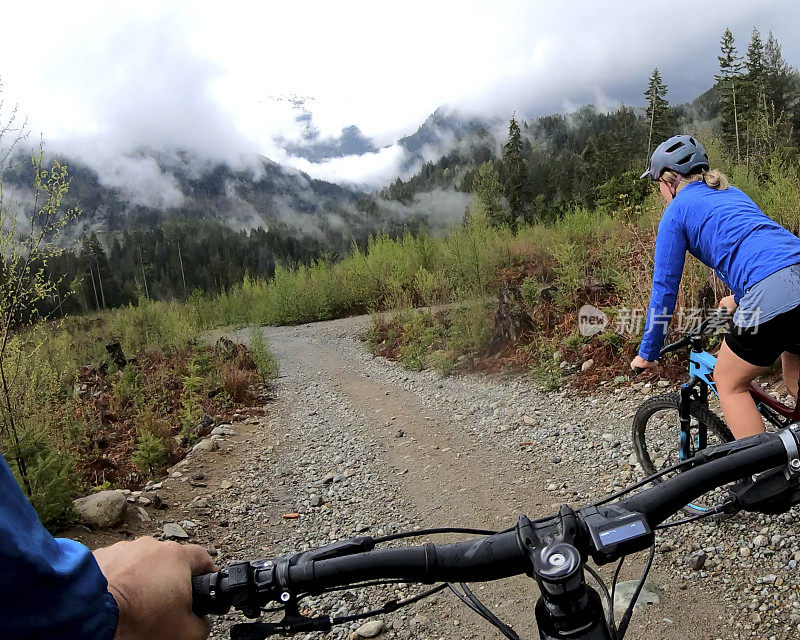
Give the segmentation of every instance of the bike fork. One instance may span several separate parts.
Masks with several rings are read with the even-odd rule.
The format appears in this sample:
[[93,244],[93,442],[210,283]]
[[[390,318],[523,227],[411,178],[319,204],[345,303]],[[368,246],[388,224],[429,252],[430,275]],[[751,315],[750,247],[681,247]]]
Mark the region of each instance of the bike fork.
[[[680,443],[679,455],[682,462],[693,456],[692,455],[691,420],[690,407],[693,400],[692,395],[694,385],[691,381],[682,385],[680,390],[679,413]],[[701,422],[697,427],[698,431],[696,452],[707,447],[707,429]]]

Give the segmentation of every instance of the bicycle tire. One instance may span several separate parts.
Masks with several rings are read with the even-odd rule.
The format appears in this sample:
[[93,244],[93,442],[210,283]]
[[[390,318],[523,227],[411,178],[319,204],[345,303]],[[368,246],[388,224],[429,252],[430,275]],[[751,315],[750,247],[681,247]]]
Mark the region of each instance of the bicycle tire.
[[[677,392],[653,397],[644,402],[638,409],[634,417],[632,427],[632,439],[636,456],[644,471],[645,475],[650,475],[659,471],[655,462],[658,458],[652,455],[647,446],[647,424],[658,411],[675,411],[676,445],[678,445],[678,415],[680,396]],[[722,443],[734,440],[732,433],[723,420],[707,407],[697,402],[692,402],[690,406],[690,417],[706,427],[709,437],[715,437]],[[704,508],[698,506],[688,505],[683,509],[687,514],[696,515],[706,512]],[[663,476],[658,482],[666,480]]]

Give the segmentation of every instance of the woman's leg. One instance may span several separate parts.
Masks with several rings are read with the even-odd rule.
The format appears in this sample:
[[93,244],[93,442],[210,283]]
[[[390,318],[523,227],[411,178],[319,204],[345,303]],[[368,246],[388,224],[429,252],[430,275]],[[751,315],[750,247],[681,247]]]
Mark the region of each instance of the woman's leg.
[[784,352],[781,357],[782,361],[782,369],[784,382],[788,390],[797,400],[798,392],[798,383],[800,379],[800,356],[788,352]]
[[719,395],[724,417],[735,438],[739,439],[765,431],[762,417],[758,412],[754,401],[748,391],[749,383],[768,368],[753,365],[744,360],[734,353],[724,341],[718,355],[717,363],[714,372],[714,377]]

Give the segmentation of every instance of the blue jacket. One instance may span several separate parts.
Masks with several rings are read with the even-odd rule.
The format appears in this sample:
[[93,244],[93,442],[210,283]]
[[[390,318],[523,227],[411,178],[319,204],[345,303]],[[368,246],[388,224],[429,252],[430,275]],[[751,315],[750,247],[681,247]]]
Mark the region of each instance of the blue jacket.
[[716,275],[731,289],[737,304],[748,288],[784,267],[800,263],[800,239],[765,215],[751,199],[739,189],[731,187],[725,190],[713,190],[700,180],[689,184],[680,191],[664,211],[657,232],[653,284],[643,339],[638,354],[647,361],[656,360],[665,338],[666,330],[673,313],[684,264],[686,251],[716,271]]
[[75,541],[53,538],[42,525],[35,511],[20,489],[5,460],[0,455],[0,638],[12,640],[112,640],[117,628],[118,612],[116,602],[107,589],[107,582],[89,549]]

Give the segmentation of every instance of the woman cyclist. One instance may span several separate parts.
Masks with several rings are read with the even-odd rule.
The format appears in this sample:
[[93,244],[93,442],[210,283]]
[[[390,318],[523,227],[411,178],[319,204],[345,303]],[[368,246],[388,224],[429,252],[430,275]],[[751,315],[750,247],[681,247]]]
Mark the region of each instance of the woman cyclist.
[[720,305],[734,314],[718,355],[714,376],[724,416],[734,436],[738,439],[764,431],[762,419],[748,390],[749,383],[781,357],[785,384],[797,399],[800,365],[800,239],[765,215],[747,195],[729,184],[723,173],[709,170],[708,156],[700,143],[690,135],[677,135],[660,144],[653,153],[647,170],[642,176],[657,182],[666,207],[659,224],[656,241],[653,284],[643,339],[638,353],[630,367],[647,368],[655,366],[675,304],[687,251],[711,268],[734,294],[721,299]]

